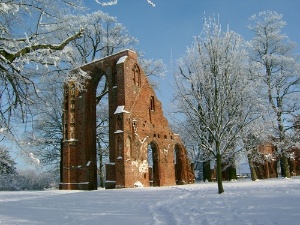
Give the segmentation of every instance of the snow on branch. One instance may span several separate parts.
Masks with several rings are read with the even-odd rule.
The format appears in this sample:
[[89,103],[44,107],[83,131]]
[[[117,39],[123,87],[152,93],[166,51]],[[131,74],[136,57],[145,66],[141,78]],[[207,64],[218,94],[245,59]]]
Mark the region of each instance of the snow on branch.
[[33,153],[29,153],[29,156],[33,163],[37,166],[41,165],[40,164],[40,160],[38,158],[37,159]]
[[[108,6],[117,5],[118,4],[118,0],[109,1],[105,2],[102,2],[98,0],[95,0],[97,3],[103,6]],[[155,5],[152,1],[148,0],[147,0],[148,4],[149,4],[153,7],[155,7]]]
[[46,44],[41,44],[37,45],[27,46],[18,51],[19,52],[11,53],[2,48],[0,51],[0,55],[4,57],[7,61],[12,62],[17,58],[27,54],[33,51],[39,50],[42,49],[48,49],[56,51],[61,50],[63,50],[66,46],[68,44],[72,41],[82,36],[84,30],[82,27],[79,32],[72,36],[68,38],[58,45]]
[[119,2],[117,0],[106,2],[101,2],[97,0],[95,0],[97,3],[103,6],[108,6],[115,5]]
[[10,13],[14,14],[15,13],[19,11],[19,6],[16,4],[4,3],[0,3],[0,12],[3,13],[7,14]]
[[148,0],[146,1],[153,7],[155,7],[155,5],[152,1]]
[[91,78],[89,74],[89,73],[84,71],[79,68],[78,69],[71,71],[67,77],[65,79],[65,83],[73,83],[78,90],[81,91],[85,90],[85,84],[86,80],[87,80]]

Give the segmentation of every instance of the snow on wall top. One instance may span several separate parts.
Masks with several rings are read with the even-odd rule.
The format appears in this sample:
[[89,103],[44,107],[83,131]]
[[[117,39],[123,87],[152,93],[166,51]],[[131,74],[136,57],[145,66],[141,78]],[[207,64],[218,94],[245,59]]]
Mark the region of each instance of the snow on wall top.
[[117,62],[116,64],[118,65],[119,64],[124,63],[128,56],[122,56]]
[[114,114],[125,113],[130,113],[128,111],[124,110],[125,106],[118,106],[114,113]]
[[[119,54],[123,52],[129,51],[130,52],[135,53],[135,51],[128,49],[124,49],[126,50],[122,50],[118,52],[111,55],[107,56],[104,57],[99,59],[95,59],[92,61],[81,65],[76,67],[73,69],[72,68],[72,72],[74,70],[78,70],[76,69],[81,68],[83,67],[94,63],[105,59],[115,55]],[[122,56],[121,58],[123,58]]]

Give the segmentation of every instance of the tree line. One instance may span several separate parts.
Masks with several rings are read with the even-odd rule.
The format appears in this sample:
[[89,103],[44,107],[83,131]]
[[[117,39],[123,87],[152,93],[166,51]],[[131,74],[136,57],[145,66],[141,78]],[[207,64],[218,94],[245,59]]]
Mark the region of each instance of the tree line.
[[272,144],[276,152],[270,159],[279,158],[282,165],[282,177],[291,177],[288,159],[293,157],[292,149],[298,151],[299,141],[298,137],[299,133],[295,128],[299,117],[299,94],[300,70],[298,57],[295,53],[295,43],[290,42],[286,35],[282,33],[282,29],[286,25],[281,14],[273,11],[264,11],[250,17],[249,29],[253,32],[253,39],[247,42],[237,33],[228,29],[223,32],[220,21],[212,17],[204,19],[203,28],[200,36],[196,37],[194,42],[188,49],[186,55],[178,61],[178,67],[175,76],[175,106],[174,115],[179,114],[180,129],[185,131],[188,144],[194,146],[195,160],[210,161],[215,161],[219,194],[224,192],[222,181],[222,170],[225,165],[231,165],[239,155],[246,155],[251,162],[255,161],[255,157],[259,154],[258,147],[266,143]]

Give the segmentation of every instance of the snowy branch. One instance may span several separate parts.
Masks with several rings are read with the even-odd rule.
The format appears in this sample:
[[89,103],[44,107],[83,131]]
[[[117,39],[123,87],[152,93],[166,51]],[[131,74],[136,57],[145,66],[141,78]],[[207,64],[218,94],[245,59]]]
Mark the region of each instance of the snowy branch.
[[95,0],[97,3],[103,6],[109,6],[116,5],[118,2],[118,0],[111,1],[107,2],[101,2],[97,0]]
[[[109,6],[116,5],[118,4],[118,0],[116,0],[104,2],[97,0],[95,0],[97,3],[103,6]],[[148,0],[146,0],[148,4],[149,4],[153,7],[155,7],[155,5],[152,1]]]
[[17,58],[21,56],[23,56],[31,52],[43,49],[48,49],[56,51],[63,50],[67,44],[68,44],[72,41],[82,36],[84,29],[80,29],[80,31],[74,35],[64,40],[61,44],[57,45],[49,44],[41,44],[37,45],[27,46],[15,53],[11,53],[2,48],[0,51],[0,55],[6,59],[7,61],[12,62]]

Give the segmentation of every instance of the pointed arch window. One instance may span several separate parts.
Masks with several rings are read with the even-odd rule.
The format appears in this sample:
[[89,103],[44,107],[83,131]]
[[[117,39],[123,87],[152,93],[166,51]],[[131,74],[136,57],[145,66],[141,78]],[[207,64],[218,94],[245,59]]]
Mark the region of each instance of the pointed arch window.
[[155,111],[155,101],[154,96],[151,96],[150,101],[150,109],[151,111]]
[[141,87],[141,78],[140,69],[138,65],[136,64],[135,64],[132,70],[133,72],[132,76],[133,82],[135,86]]
[[117,140],[117,147],[118,155],[118,159],[121,159],[123,154],[122,155],[123,151],[123,141],[121,137],[118,137]]

